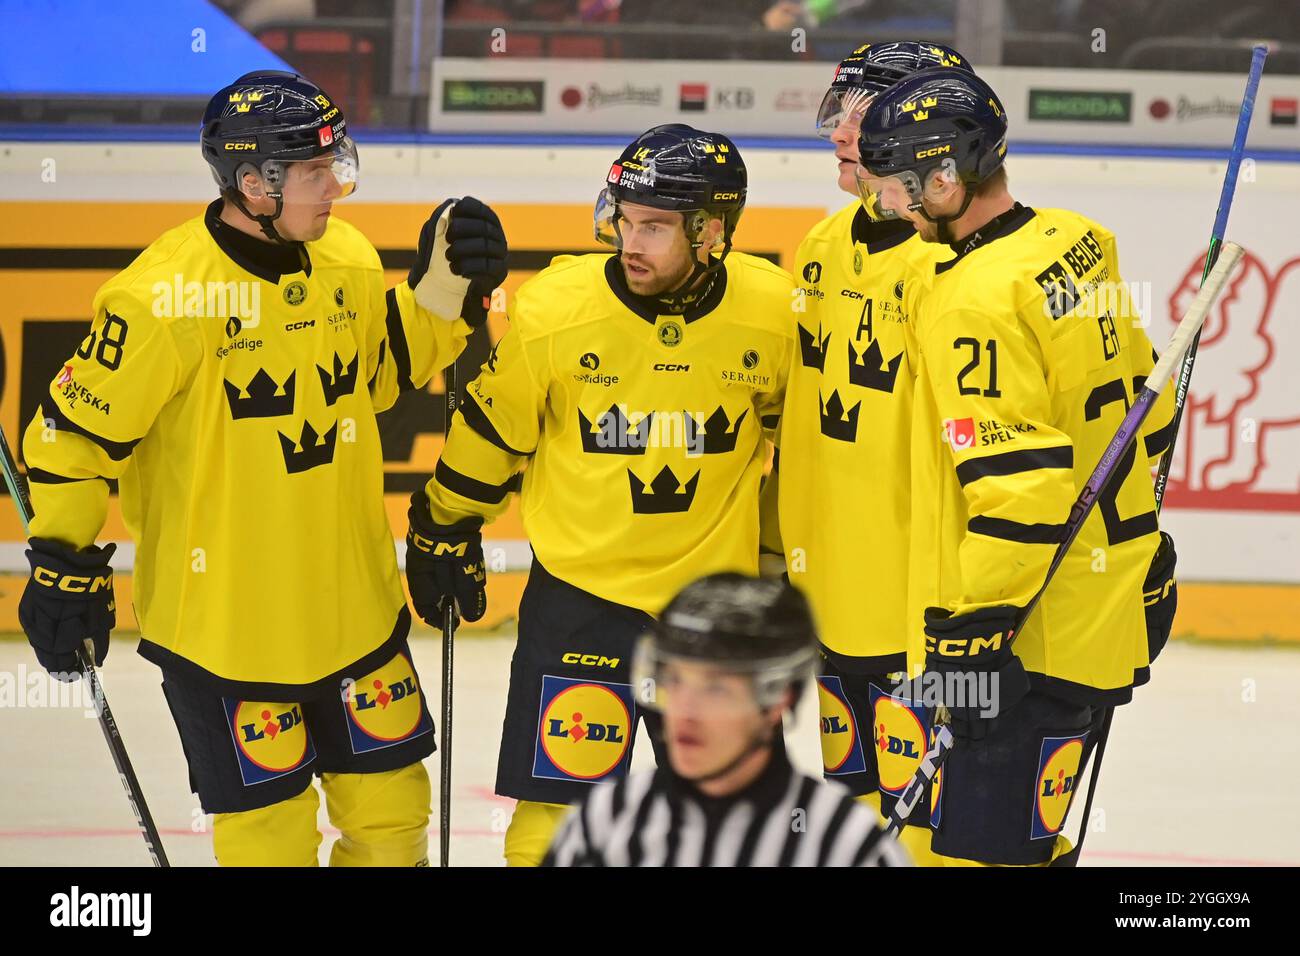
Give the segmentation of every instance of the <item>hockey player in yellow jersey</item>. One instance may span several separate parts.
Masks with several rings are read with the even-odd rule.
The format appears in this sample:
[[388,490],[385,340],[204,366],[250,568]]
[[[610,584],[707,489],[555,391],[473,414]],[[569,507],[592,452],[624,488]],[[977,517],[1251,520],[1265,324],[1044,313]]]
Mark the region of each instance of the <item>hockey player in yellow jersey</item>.
[[339,108],[322,89],[294,73],[248,73],[214,96],[204,118],[200,144],[222,194],[205,213],[167,232],[97,292],[89,335],[55,378],[23,440],[34,507],[30,556],[33,572],[20,604],[20,618],[43,665],[66,676],[79,669],[74,650],[89,636],[102,664],[113,622],[112,584],[92,594],[69,593],[59,582],[84,574],[111,582],[112,545],[94,545],[106,516],[109,480],[118,480],[123,516],[135,542],[134,601],[142,635],[139,653],[162,669],[164,693],[180,733],[192,788],[213,820],[214,853],[222,865],[315,865],[320,840],[313,775],[321,775],[330,819],[340,831],[330,863],[416,865],[426,860],[430,786],[422,761],[434,748],[434,729],[406,643],[409,621],[382,497],[382,458],[375,415],[454,360],[471,329],[486,318],[482,299],[505,277],[505,241],[495,214],[475,200],[447,201],[429,218],[408,280],[386,290],[376,250],[355,228],[332,217],[332,204],[356,188],[359,158]]
[[699,576],[730,570],[755,574],[758,562],[758,490],[766,455],[764,429],[779,412],[794,344],[791,279],[765,260],[730,251],[748,183],[739,150],[724,136],[673,124],[643,133],[608,169],[595,211],[596,234],[618,254],[561,257],[518,289],[509,307],[511,326],[465,395],[427,491],[413,496],[407,575],[416,611],[427,620],[440,621],[443,602],[454,597],[467,621],[483,614],[483,579],[459,569],[481,563],[480,525],[503,512],[511,482],[524,464],[520,508],[535,558],[521,603],[495,792],[519,800],[504,844],[511,865],[538,865],[567,804],[593,783],[625,773],[639,716],[645,716],[657,752],[651,715],[639,715],[629,675],[633,643],[677,592]]
[[[917,70],[934,67],[969,71],[966,59],[953,49],[927,42],[903,41],[862,45],[838,66],[817,118],[818,131],[834,146],[839,188],[855,197],[853,203],[814,226],[799,248],[794,271],[800,295],[796,316],[800,350],[791,372],[774,471],[763,492],[764,548],[783,551],[788,578],[808,596],[819,621],[823,667],[818,682],[824,776],[844,783],[861,800],[888,814],[925,752],[928,718],[923,708],[906,709],[891,697],[906,664],[905,610],[911,489],[907,481],[914,373],[910,323],[902,301],[911,260],[934,261],[940,252],[920,239],[909,221],[882,211],[876,196],[858,199],[858,128],[872,97]],[[900,837],[918,862],[928,862],[929,814],[919,814]],[[772,521],[773,499],[778,499],[779,522]]]
[[957,740],[932,795],[933,851],[953,863],[1040,865],[1050,861],[1107,707],[1126,702],[1149,674],[1149,612],[1171,619],[1172,604],[1145,609],[1143,595],[1152,579],[1172,576],[1172,546],[1161,548],[1149,468],[1168,444],[1171,398],[1167,393],[1083,529],[1041,601],[1016,633],[1017,618],[1041,586],[1078,488],[1095,466],[1153,363],[1154,352],[1121,276],[1113,234],[1074,211],[1022,207],[1009,194],[1004,166],[1007,125],[1002,105],[990,87],[972,74],[930,69],[913,75],[874,99],[859,131],[863,189],[915,224],[921,236],[947,253],[914,283],[907,297],[917,348],[917,377],[912,434],[912,525],[908,599],[909,671],[921,675],[910,697],[947,705]]

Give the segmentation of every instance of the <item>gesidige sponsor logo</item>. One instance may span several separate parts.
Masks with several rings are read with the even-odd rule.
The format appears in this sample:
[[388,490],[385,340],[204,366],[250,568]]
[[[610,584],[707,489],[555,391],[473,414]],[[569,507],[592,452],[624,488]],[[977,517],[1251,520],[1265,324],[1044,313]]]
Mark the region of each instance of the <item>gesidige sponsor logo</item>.
[[50,925],[55,927],[130,928],[134,936],[148,936],[151,931],[151,894],[147,892],[99,893],[83,892],[74,884],[67,893],[56,893],[51,898]]

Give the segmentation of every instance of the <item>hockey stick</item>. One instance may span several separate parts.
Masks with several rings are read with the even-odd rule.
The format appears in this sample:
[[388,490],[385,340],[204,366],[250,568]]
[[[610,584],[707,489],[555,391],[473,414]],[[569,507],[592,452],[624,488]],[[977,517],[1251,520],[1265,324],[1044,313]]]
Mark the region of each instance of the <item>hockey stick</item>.
[[[1102,493],[1107,488],[1128,448],[1136,439],[1160,392],[1172,377],[1174,368],[1203,324],[1210,308],[1224,287],[1232,269],[1244,254],[1243,248],[1233,242],[1222,245],[1219,258],[1156,364],[1071,508],[1062,539],[1058,544],[1041,585],[1021,613],[1012,634],[1018,633],[1033,612]],[[892,836],[898,836],[922,794],[952,749],[953,739],[941,709],[936,716],[936,739],[891,812],[885,831]]]
[[[94,646],[88,638],[77,655],[92,694],[99,722],[140,831],[155,867],[170,867],[159,835],[110,707],[94,666]],[[25,535],[29,536],[29,526],[34,513],[28,492],[2,428],[0,428],[0,463],[3,467],[5,482],[19,514]]]
[[[442,634],[442,669],[441,676],[442,736],[440,756],[440,867],[449,867],[449,859],[451,816],[452,746],[454,638],[458,620],[457,610],[453,599],[447,598],[445,607]],[[455,361],[444,371],[446,396],[444,411],[444,443],[447,439],[457,405],[456,386],[456,366]]]
[[[1262,44],[1254,46],[1251,64],[1208,248],[1201,281],[1203,286],[1219,257],[1239,173],[1258,88],[1268,48]],[[1155,501],[1157,513],[1161,509],[1189,387],[1200,335],[1198,330],[1182,363],[1178,379],[1170,441],[1160,461],[1155,484]]]
[[[1253,47],[1252,57],[1233,142],[1229,156],[1201,279],[1202,286],[1217,261],[1230,212],[1264,62],[1268,52],[1266,46],[1258,44]],[[1158,466],[1154,490],[1156,514],[1161,511],[1181,420],[1189,390],[1190,380],[1200,336],[1198,330],[1182,363],[1177,383],[1174,412],[1170,425],[1170,440]],[[1077,840],[1071,850],[1052,861],[1053,867],[1069,867],[1077,865],[1085,840],[1100,771],[1114,714],[1114,706],[1110,705],[1106,710],[1093,752],[1088,793],[1084,806]]]

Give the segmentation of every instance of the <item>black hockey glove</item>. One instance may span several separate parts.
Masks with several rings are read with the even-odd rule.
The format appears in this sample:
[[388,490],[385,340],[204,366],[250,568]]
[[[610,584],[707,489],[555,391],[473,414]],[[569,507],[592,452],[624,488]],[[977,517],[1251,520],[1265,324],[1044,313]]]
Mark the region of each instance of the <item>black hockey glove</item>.
[[932,607],[925,610],[926,674],[941,677],[941,697],[949,712],[954,737],[978,741],[991,733],[998,719],[1025,696],[1029,689],[1028,679],[1021,662],[1011,649],[1012,631],[1020,612],[1017,607],[1000,605],[953,616],[946,610]]
[[1161,531],[1161,538],[1144,582],[1143,589],[1149,658],[1149,662],[1154,662],[1163,649],[1170,635],[1178,601],[1177,584],[1175,576],[1176,554],[1172,537],[1166,532]]
[[32,571],[19,603],[19,619],[39,662],[50,674],[63,681],[73,681],[83,669],[77,654],[86,639],[93,641],[95,666],[102,665],[108,650],[110,633],[115,625],[115,601],[110,560],[116,548],[115,544],[78,550],[53,539],[31,538],[26,552]]
[[506,278],[507,241],[498,217],[491,208],[471,196],[458,200],[447,200],[436,209],[421,230],[416,258],[408,274],[408,283],[419,304],[445,319],[461,317],[474,329],[486,321],[491,294]]
[[412,495],[407,539],[406,573],[413,604],[418,615],[431,626],[442,627],[446,600],[454,599],[461,618],[468,622],[478,621],[486,611],[485,570],[481,533],[482,519],[466,519],[451,525],[439,525],[433,522],[426,493],[421,489]]

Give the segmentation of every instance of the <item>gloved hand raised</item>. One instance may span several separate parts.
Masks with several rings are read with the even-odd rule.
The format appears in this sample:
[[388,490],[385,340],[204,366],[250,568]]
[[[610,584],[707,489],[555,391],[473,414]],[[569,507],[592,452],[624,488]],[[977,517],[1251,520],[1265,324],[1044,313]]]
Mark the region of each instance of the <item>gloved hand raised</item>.
[[486,319],[491,294],[506,278],[507,241],[498,217],[491,208],[472,197],[445,200],[432,214],[421,230],[416,258],[408,274],[408,284],[420,306],[449,321],[461,316],[471,327],[478,328]]

